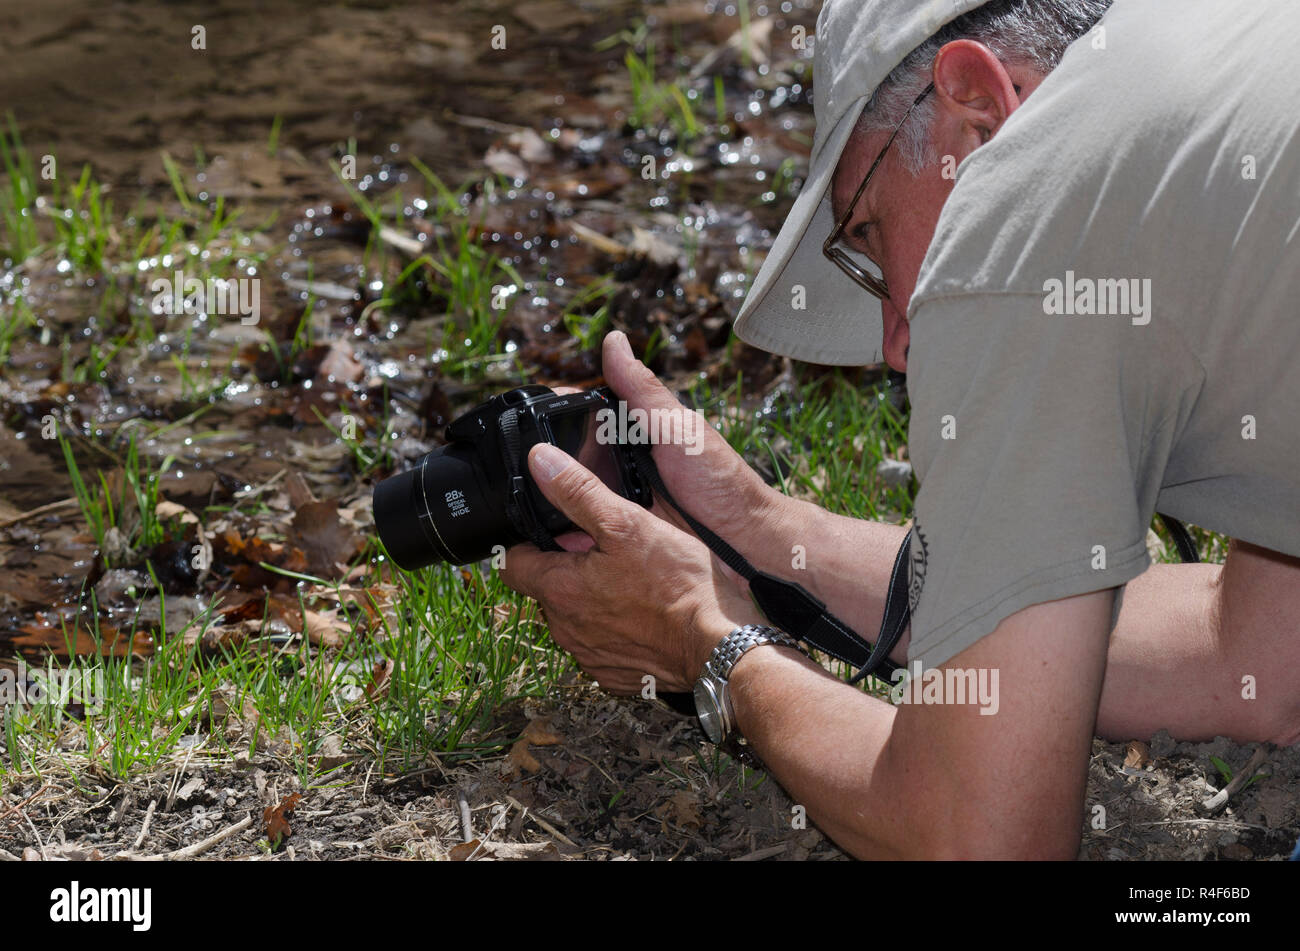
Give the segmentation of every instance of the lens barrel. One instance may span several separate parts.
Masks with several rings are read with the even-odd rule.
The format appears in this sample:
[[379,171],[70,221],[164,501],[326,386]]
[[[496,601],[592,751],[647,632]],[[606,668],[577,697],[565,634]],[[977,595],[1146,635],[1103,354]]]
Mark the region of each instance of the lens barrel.
[[393,561],[404,570],[416,570],[443,560],[459,566],[487,558],[495,545],[509,546],[523,540],[506,517],[503,492],[493,492],[477,451],[471,446],[452,445],[429,452],[414,468],[396,474],[374,486],[373,509],[377,532]]

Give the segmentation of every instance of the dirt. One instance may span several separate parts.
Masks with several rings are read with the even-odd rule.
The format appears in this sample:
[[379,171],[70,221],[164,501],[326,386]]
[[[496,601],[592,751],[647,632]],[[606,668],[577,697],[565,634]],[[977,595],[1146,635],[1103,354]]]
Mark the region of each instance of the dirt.
[[[327,742],[322,755],[328,775],[313,788],[302,788],[292,754],[293,736],[275,737],[259,751],[224,760],[204,754],[203,737],[177,751],[169,767],[122,784],[105,777],[82,776],[79,789],[64,781],[28,781],[0,794],[0,858],[124,860],[146,856],[286,861],[366,859],[461,860],[848,860],[848,856],[807,821],[772,777],[715,753],[690,720],[655,702],[611,697],[579,678],[554,699],[511,704],[497,715],[498,733],[515,741],[503,755],[461,764],[433,759],[425,768],[387,776],[362,751]],[[1255,780],[1220,812],[1209,816],[1200,807],[1224,783],[1213,756],[1235,771],[1245,766],[1253,750],[1221,738],[1209,743],[1175,743],[1162,733],[1149,744],[1149,761],[1134,767],[1133,745],[1095,742],[1083,819],[1080,860],[1281,860],[1290,855],[1299,829],[1294,791],[1300,779],[1300,749],[1269,748]],[[286,817],[290,833],[272,847],[267,815],[296,793],[302,798]],[[66,742],[67,753],[76,750],[75,731]]]

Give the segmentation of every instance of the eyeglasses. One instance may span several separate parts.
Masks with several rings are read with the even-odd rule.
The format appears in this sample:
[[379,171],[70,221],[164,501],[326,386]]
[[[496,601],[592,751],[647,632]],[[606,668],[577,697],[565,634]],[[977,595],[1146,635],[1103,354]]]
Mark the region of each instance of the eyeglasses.
[[838,244],[860,198],[907,119],[915,109],[935,88],[932,82],[913,102],[863,179],[844,214],[823,246],[823,254],[858,284],[874,296],[883,301],[888,299],[889,293],[885,281],[863,270],[847,251]]

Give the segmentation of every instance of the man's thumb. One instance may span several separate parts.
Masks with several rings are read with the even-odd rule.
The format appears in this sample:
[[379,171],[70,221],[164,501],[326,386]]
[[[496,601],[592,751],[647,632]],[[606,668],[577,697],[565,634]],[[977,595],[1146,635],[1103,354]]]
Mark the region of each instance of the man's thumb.
[[617,511],[621,498],[605,486],[595,474],[578,464],[571,456],[549,443],[538,443],[530,451],[528,458],[530,471],[542,494],[574,524],[589,535],[599,544],[604,533],[603,523]]

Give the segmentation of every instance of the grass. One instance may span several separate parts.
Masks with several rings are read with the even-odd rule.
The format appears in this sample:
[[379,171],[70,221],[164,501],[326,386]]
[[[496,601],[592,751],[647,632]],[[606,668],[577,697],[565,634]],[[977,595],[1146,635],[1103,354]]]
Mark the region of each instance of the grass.
[[562,319],[564,326],[582,350],[593,350],[600,346],[605,335],[612,329],[609,317],[609,304],[617,289],[612,275],[605,275],[594,280],[575,294],[565,305]]
[[[317,757],[322,743],[331,734],[342,734],[354,749],[368,751],[380,771],[404,771],[424,765],[432,753],[448,761],[502,748],[512,737],[489,733],[491,715],[508,697],[544,692],[569,666],[496,575],[444,567],[395,577],[396,586],[379,584],[379,568],[354,604],[339,647],[314,647],[302,636],[275,635],[268,615],[253,636],[204,649],[202,636],[217,629],[217,612],[208,610],[186,631],[157,631],[153,656],[145,663],[106,655],[81,661],[93,682],[103,686],[103,713],[74,720],[57,704],[5,707],[0,774],[36,774],[67,761],[59,748],[69,746],[69,731],[80,736],[71,745],[86,766],[123,778],[181,755],[213,763],[283,743],[305,788],[328,778]],[[301,610],[320,597],[341,601],[347,593],[338,585],[299,589]],[[228,739],[226,728],[239,720],[245,728],[238,741]]]
[[[645,20],[636,20],[632,28],[624,29],[594,44],[593,49],[599,53],[621,45],[626,47],[623,60],[630,88],[630,106],[628,112],[628,124],[657,138],[661,130],[669,133],[679,146],[686,149],[703,135],[705,128],[696,112],[701,100],[701,92],[682,79],[661,80],[658,76],[655,41]],[[721,77],[710,81],[719,127],[725,123],[725,100]]]
[[75,496],[83,517],[103,555],[106,567],[112,567],[112,558],[106,549],[106,540],[111,529],[118,529],[128,547],[137,550],[152,549],[167,539],[168,527],[157,512],[160,499],[159,480],[175,460],[171,457],[166,458],[156,472],[141,458],[134,433],[130,435],[123,459],[120,479],[110,478],[102,470],[97,473],[97,481],[88,485],[79,468],[71,444],[61,433],[58,438]]
[[4,258],[11,263],[22,263],[40,247],[40,238],[36,227],[37,176],[32,158],[25,149],[13,113],[7,114],[7,129],[0,129],[0,160],[7,178],[7,187],[0,192],[0,214],[5,224],[6,242],[3,246]]
[[[105,683],[104,714],[73,722],[58,707],[7,708],[0,772],[28,774],[71,766],[75,759],[118,777],[157,768],[179,756],[216,763],[270,746],[291,759],[305,787],[330,780],[318,752],[332,733],[384,773],[419,769],[434,755],[445,761],[499,751],[512,739],[492,729],[492,714],[511,698],[547,693],[573,667],[522,599],[506,588],[494,570],[442,566],[412,573],[391,570],[376,540],[356,561],[369,566],[363,579],[347,586],[323,584],[292,573],[298,584],[300,612],[341,604],[341,642],[336,648],[310,644],[301,625],[286,638],[265,608],[257,630],[244,639],[224,638],[218,604],[202,614],[184,631],[156,630],[154,654],[147,662],[109,656],[83,660]],[[878,437],[892,446],[902,422],[885,402],[864,409],[855,383],[838,374],[828,380],[812,377],[787,401],[758,414],[740,411],[739,388],[695,393],[734,446],[755,459],[777,460],[787,490],[841,503],[871,479]],[[63,446],[72,483],[91,533],[99,539],[129,511],[144,513],[129,539],[143,550],[166,530],[156,517],[157,481],[131,439],[126,445],[120,487],[105,476],[88,486],[66,440]],[[796,465],[794,433],[840,432],[863,426],[872,436],[860,450],[829,439],[807,439],[807,462]],[[904,506],[906,495],[871,497],[864,504],[877,514]],[[228,711],[221,716],[252,728],[229,738],[222,722],[211,715],[213,707]],[[82,593],[90,619],[98,616],[93,590]],[[365,438],[365,461],[374,464],[370,439]],[[69,730],[80,738],[67,753]],[[601,298],[589,289],[586,306]],[[201,648],[205,636],[218,646]]]
[[893,406],[883,385],[862,385],[839,370],[817,376],[806,370],[793,391],[756,410],[741,411],[739,395],[743,390],[743,378],[722,389],[702,383],[691,394],[697,407],[713,420],[727,441],[761,471],[766,471],[785,494],[807,498],[830,510],[853,517],[900,522],[911,516],[912,489],[886,487],[876,476],[877,466],[887,457],[896,459],[906,444],[907,416]]
[[15,340],[22,338],[30,328],[36,326],[36,318],[24,294],[16,290],[8,293],[0,291],[0,362],[5,361]]

